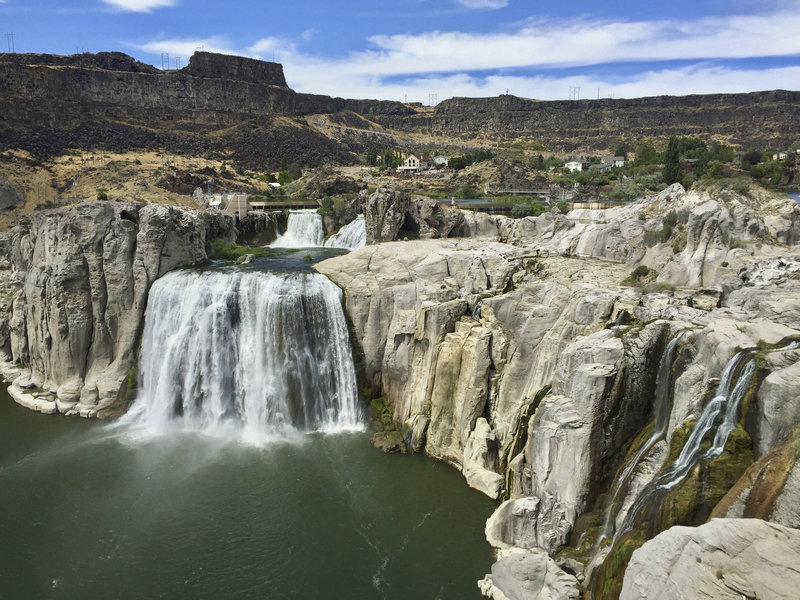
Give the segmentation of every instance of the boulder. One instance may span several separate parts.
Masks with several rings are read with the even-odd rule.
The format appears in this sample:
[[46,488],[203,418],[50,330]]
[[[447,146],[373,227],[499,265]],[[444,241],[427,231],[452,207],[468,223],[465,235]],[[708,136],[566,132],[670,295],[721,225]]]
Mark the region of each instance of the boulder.
[[546,553],[539,551],[532,552],[516,553],[503,557],[492,566],[491,573],[478,583],[478,587],[484,596],[493,600],[579,600],[579,587],[576,579],[559,568],[556,564]]
[[800,572],[797,558],[800,554],[800,531],[755,519],[716,519],[698,527],[673,527],[650,540],[634,552],[625,573],[620,600],[661,600],[683,598],[688,600],[706,598],[738,600],[745,598],[775,599],[796,597],[800,584]]

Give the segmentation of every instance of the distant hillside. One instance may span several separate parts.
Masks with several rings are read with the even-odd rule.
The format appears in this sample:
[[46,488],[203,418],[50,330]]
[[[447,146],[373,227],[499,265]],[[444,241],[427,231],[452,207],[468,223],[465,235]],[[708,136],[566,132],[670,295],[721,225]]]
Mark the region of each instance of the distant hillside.
[[456,98],[443,102],[435,109],[389,101],[353,100],[293,92],[286,84],[281,64],[203,52],[195,53],[183,70],[162,71],[117,52],[66,56],[27,54],[0,54],[0,150],[20,148],[40,157],[54,156],[69,148],[121,150],[162,148],[171,152],[229,158],[236,164],[253,169],[275,169],[282,161],[311,167],[327,162],[344,164],[356,162],[358,153],[427,141],[456,144],[477,140],[483,143],[518,139],[558,151],[577,151],[607,148],[620,139],[634,141],[677,134],[694,135],[754,148],[785,147],[800,135],[800,92],[780,91],[739,94],[610,100],[540,102],[509,96],[476,99]]

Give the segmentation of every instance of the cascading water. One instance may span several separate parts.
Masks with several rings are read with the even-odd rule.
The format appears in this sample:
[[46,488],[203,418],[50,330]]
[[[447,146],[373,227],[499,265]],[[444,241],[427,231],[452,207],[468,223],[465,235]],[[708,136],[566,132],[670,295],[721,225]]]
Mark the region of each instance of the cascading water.
[[356,250],[366,245],[366,229],[364,216],[363,214],[344,226],[335,234],[328,239],[325,243],[325,247],[334,248],[342,248],[352,250]]
[[270,246],[280,248],[297,248],[322,247],[324,240],[324,233],[322,221],[322,217],[312,208],[307,210],[293,210],[289,213],[286,232],[278,237]]
[[[749,358],[751,351],[740,351],[727,363],[713,398],[704,408],[695,426],[677,458],[667,471],[658,476],[643,489],[631,506],[623,525],[615,537],[615,541],[634,527],[638,515],[654,496],[662,495],[677,486],[700,460],[713,460],[721,455],[730,434],[734,430],[739,406],[748,388],[755,369],[755,359]],[[703,439],[714,429],[714,436],[710,448],[702,449]],[[746,364],[739,368],[746,359]]]
[[625,466],[616,482],[607,508],[602,531],[594,548],[598,548],[602,541],[614,532],[614,521],[617,513],[619,496],[626,488],[633,473],[641,461],[650,451],[656,443],[665,437],[669,419],[671,372],[677,342],[684,333],[683,331],[669,341],[662,354],[657,375],[654,399],[654,419],[653,432],[634,456]]
[[208,431],[232,427],[240,430],[245,440],[256,442],[300,430],[305,431],[356,428],[360,422],[355,374],[339,289],[322,275],[303,273],[287,274],[228,270],[203,272],[185,271],[171,273],[156,281],[151,289],[139,366],[139,395],[123,421],[142,424],[150,431],[162,431],[176,423]]

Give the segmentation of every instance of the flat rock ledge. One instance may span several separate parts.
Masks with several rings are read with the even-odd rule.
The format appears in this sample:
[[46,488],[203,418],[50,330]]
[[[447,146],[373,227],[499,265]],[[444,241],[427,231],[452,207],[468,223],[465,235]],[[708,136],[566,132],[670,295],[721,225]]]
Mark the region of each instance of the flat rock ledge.
[[756,519],[714,519],[698,527],[673,527],[650,540],[634,552],[624,577],[620,600],[664,600],[678,598],[689,600],[699,599],[732,600],[752,599],[767,600],[797,598],[800,587],[800,530],[790,528]]

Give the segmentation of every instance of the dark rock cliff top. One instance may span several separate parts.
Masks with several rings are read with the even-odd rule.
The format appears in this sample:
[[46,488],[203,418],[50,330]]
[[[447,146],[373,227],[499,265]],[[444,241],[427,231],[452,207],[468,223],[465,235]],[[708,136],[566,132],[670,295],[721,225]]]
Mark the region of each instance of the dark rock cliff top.
[[12,66],[16,67],[33,66],[68,67],[75,67],[85,69],[93,68],[112,71],[139,73],[159,73],[158,69],[150,65],[140,62],[121,52],[102,52],[95,54],[87,53],[68,55],[40,54],[14,54],[8,53],[0,54],[0,66]]
[[288,87],[285,79],[282,65],[274,62],[267,62],[249,58],[206,52],[195,52],[190,58],[188,66],[184,68],[182,72],[199,77],[230,79],[252,83]]

